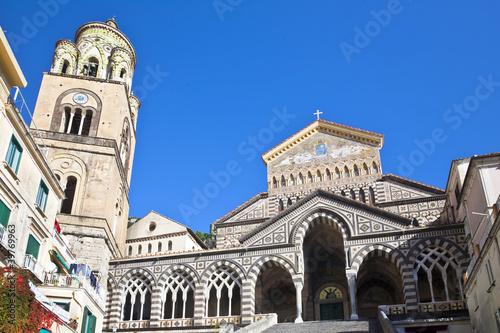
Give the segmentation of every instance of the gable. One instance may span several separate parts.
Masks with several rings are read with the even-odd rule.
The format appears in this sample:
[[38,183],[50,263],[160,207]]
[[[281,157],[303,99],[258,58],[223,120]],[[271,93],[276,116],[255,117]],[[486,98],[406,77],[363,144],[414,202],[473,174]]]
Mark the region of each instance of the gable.
[[422,198],[427,198],[446,194],[444,190],[395,176],[389,175],[384,175],[382,180],[385,196],[379,201],[384,202],[398,201]]
[[176,233],[180,232],[184,232],[188,229],[179,223],[165,217],[155,212],[150,212],[149,214],[139,220],[134,224],[127,230],[127,240],[149,237],[154,237],[162,235]]
[[383,210],[324,191],[318,190],[313,193],[295,205],[284,211],[240,239],[244,246],[254,246],[288,244],[293,244],[302,225],[310,220],[313,215],[319,212],[324,215],[329,215],[331,220],[337,220],[339,228],[342,228],[345,240],[354,237],[368,235],[376,235],[404,230],[411,224],[411,219],[406,218]]
[[252,204],[244,209],[240,212],[235,215],[224,221],[224,223],[229,222],[236,222],[253,220],[260,219],[269,218],[269,212],[268,197],[263,197],[261,196],[258,201]]
[[285,167],[304,166],[319,164],[328,164],[336,162],[340,160],[345,160],[353,158],[373,157],[378,159],[378,147],[353,140],[338,137],[327,133],[317,132],[293,148],[274,160],[268,165],[269,169],[277,169]]

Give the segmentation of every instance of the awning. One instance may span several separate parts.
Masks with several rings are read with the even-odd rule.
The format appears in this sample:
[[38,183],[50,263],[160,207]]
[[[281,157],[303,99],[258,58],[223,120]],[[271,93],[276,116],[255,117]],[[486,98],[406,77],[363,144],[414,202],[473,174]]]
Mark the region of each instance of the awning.
[[70,271],[70,267],[65,263],[64,259],[60,256],[58,252],[54,250],[49,250],[52,252],[50,253],[56,256],[56,257],[60,262],[67,270],[68,272]]

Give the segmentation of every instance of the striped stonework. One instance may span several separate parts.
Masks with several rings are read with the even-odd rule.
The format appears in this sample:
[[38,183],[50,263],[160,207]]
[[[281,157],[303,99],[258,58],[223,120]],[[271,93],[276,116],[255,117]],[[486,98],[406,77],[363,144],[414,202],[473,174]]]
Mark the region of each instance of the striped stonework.
[[119,313],[119,297],[115,297],[114,291],[116,290],[116,282],[113,276],[109,272],[108,275],[107,284],[106,307],[104,321],[104,327],[111,329],[115,323],[117,325],[117,320]]
[[335,230],[339,231],[342,235],[344,240],[348,238],[350,235],[349,229],[343,218],[339,215],[331,211],[321,209],[306,217],[302,222],[296,226],[292,232],[292,237],[291,242],[296,245],[302,247],[303,241],[306,234],[308,230],[312,229],[315,225],[325,224],[333,226]]

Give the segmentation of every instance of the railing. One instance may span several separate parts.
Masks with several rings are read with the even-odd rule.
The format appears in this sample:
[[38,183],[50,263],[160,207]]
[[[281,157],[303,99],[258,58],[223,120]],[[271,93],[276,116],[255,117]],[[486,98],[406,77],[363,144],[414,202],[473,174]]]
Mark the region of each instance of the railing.
[[45,271],[44,267],[40,264],[34,256],[30,254],[29,254],[25,256],[23,268],[27,269],[33,273],[33,275],[41,281],[43,281],[45,276]]
[[8,234],[6,231],[5,227],[2,225],[0,225],[0,246],[4,247],[7,251],[9,249],[8,244]]
[[391,321],[397,321],[409,319],[428,319],[445,318],[457,316],[467,316],[468,314],[466,303],[464,300],[458,300],[454,301],[437,302],[423,303],[419,303],[417,311],[409,311],[404,304],[380,306],[378,307],[379,311],[384,312]]
[[35,295],[36,300],[39,302],[46,308],[58,316],[62,321],[67,323],[69,320],[69,312],[63,309],[57,305],[53,302],[47,297],[30,281],[29,284],[30,288],[33,292]]
[[103,309],[105,308],[105,302],[103,298],[90,283],[84,276],[78,278],[72,275],[63,274],[55,273],[46,273],[42,281],[43,285],[63,287],[81,288],[87,291],[97,304]]

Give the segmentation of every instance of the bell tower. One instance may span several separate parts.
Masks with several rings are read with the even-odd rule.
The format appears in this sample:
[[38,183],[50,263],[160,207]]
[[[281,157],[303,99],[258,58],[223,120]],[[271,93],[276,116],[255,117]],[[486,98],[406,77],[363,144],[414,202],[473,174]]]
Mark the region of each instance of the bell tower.
[[84,24],[77,30],[74,40],[57,40],[51,70],[44,73],[30,129],[41,149],[47,151],[47,159],[65,190],[66,198],[63,202],[58,218],[79,262],[87,264],[107,277],[107,266],[110,259],[123,256],[129,211],[129,190],[136,137],[136,124],[140,101],[131,92],[132,81],[136,62],[136,54],[131,42],[119,29],[114,20],[109,20],[105,23],[93,22]]

